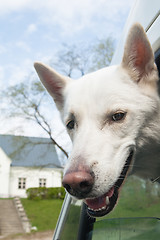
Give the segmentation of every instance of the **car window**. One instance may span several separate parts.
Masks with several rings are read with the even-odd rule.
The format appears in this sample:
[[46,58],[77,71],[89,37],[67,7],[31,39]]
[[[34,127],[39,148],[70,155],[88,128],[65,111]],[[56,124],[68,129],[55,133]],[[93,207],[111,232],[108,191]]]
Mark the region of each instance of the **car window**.
[[78,232],[79,226],[80,217],[81,209],[81,201],[72,200],[67,213],[65,223],[62,229],[61,230],[60,239],[66,240],[77,239]]
[[152,240],[159,239],[160,233],[160,186],[159,182],[148,180],[133,175],[128,177],[121,191],[120,198],[118,203],[115,209],[108,215],[100,219],[97,218],[94,225],[94,229],[92,233],[92,240],[102,240],[106,239],[111,240],[117,240],[121,239],[126,240],[132,239],[133,240],[141,240],[143,239],[148,240]]
[[125,240],[154,240],[159,239],[160,233],[160,219],[154,218],[118,218],[116,219],[110,219],[98,221],[94,224],[94,229],[92,235],[92,240],[120,240],[120,239]]
[[[160,47],[155,53],[155,60],[159,74],[160,77]],[[160,85],[160,84],[159,83],[159,85]]]

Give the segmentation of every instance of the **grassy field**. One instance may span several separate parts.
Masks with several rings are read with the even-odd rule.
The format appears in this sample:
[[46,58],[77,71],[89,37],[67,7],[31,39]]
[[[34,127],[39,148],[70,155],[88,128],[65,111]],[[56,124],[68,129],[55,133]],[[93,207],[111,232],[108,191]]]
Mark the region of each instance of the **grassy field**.
[[35,200],[21,199],[23,205],[28,217],[29,218],[32,225],[32,226],[36,226],[38,231],[42,231],[55,229],[56,224],[60,211],[63,201],[59,199],[47,200]]
[[[137,178],[129,178],[122,189],[120,198],[119,202],[114,210],[108,215],[104,218],[98,219],[96,220],[98,221],[106,219],[136,217],[160,217],[160,189],[157,185],[148,183],[141,180]],[[24,207],[32,225],[37,227],[38,231],[50,230],[55,228],[58,217],[63,201],[61,200],[32,200],[22,199],[22,203]],[[78,219],[78,211],[72,220],[73,216],[72,216],[68,223],[71,229],[76,227],[75,226],[76,217]],[[106,220],[105,222],[105,228],[106,226]]]

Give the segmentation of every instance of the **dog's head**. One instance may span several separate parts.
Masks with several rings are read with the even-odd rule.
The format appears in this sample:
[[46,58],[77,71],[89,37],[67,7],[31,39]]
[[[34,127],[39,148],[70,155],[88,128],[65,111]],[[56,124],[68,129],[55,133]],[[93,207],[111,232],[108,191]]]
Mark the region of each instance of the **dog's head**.
[[143,29],[139,24],[135,24],[131,29],[127,39],[124,51],[123,59],[120,65],[108,67],[84,76],[78,80],[72,80],[57,73],[50,68],[40,63],[35,63],[35,67],[42,82],[54,100],[60,112],[63,121],[73,142],[73,149],[64,173],[63,182],[64,186],[70,194],[79,199],[83,199],[87,205],[89,214],[96,217],[105,215],[111,211],[115,205],[117,201],[120,188],[127,174],[133,160],[134,154],[138,146],[141,146],[147,137],[157,136],[154,125],[157,118],[158,100],[157,86],[158,76],[151,47]]

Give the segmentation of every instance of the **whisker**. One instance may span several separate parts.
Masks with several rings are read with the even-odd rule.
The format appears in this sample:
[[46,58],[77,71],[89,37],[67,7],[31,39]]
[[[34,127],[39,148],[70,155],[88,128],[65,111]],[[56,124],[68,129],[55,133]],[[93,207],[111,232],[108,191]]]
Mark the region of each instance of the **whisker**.
[[119,177],[118,180],[123,180],[126,175]]
[[118,185],[114,185],[114,187],[119,189],[119,186]]
[[143,166],[135,164],[130,164],[128,165],[124,165],[127,167],[131,167],[129,166],[133,167],[137,167],[142,168]]

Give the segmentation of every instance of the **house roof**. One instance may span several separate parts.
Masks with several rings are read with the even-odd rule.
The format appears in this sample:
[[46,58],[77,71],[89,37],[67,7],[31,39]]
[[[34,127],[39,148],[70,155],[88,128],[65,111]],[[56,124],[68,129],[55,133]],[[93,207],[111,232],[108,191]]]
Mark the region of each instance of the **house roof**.
[[0,135],[0,146],[6,154],[11,160],[12,161],[11,166],[28,167],[36,167],[55,168],[60,168],[61,166],[55,147],[51,140],[48,138],[26,137],[22,136],[6,135]]

